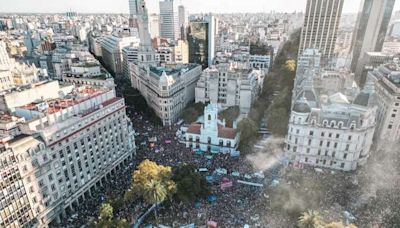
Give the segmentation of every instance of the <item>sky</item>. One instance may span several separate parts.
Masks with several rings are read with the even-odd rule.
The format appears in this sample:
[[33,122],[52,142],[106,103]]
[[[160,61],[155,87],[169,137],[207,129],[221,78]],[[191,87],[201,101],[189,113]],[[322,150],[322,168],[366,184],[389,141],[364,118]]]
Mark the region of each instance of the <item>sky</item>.
[[[128,13],[128,0],[0,0],[0,12],[22,12],[27,13],[31,12],[36,13],[62,13],[68,11],[70,9],[79,13]],[[268,12],[272,11],[285,12],[304,11],[306,2],[306,0],[175,0],[178,4],[182,3],[190,13],[206,13],[211,12],[218,13],[241,12]],[[356,12],[360,4],[360,0],[345,0],[345,3],[343,13]],[[158,5],[159,0],[145,0],[150,13],[158,13],[159,10]],[[400,0],[397,0],[394,11],[400,10]]]

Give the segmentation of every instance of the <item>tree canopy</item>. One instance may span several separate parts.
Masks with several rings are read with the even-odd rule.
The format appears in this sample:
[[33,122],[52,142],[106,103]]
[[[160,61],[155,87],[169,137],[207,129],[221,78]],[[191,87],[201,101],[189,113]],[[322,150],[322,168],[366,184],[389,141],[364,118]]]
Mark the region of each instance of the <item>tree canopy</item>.
[[218,114],[220,119],[225,119],[226,123],[228,127],[232,127],[233,126],[233,122],[237,119],[240,113],[240,109],[239,106],[232,106],[222,111]]
[[146,159],[140,163],[137,170],[134,171],[133,176],[133,180],[130,188],[126,194],[126,197],[129,201],[135,197],[142,197],[148,204],[160,203],[171,196],[175,191],[176,187],[175,183],[172,179],[172,171],[171,167],[166,166],[158,165],[156,163]]
[[189,124],[195,122],[204,112],[205,104],[201,103],[194,103],[185,108],[182,114],[182,117],[185,122]]
[[101,220],[110,221],[112,220],[113,216],[113,208],[110,204],[106,203],[103,203],[100,208],[99,215]]
[[310,210],[308,211],[303,213],[300,217],[298,223],[299,228],[322,228],[322,223],[323,225],[322,218],[318,212],[316,211]]
[[210,190],[207,181],[198,173],[194,171],[196,170],[195,166],[188,164],[183,164],[176,168],[174,172],[173,180],[176,182],[177,190],[175,196],[176,200],[186,204],[192,203],[201,198],[205,198],[210,192]]
[[244,145],[248,145],[256,137],[258,130],[258,126],[256,122],[250,118],[244,118],[239,122],[237,127],[241,134],[240,144],[242,148]]

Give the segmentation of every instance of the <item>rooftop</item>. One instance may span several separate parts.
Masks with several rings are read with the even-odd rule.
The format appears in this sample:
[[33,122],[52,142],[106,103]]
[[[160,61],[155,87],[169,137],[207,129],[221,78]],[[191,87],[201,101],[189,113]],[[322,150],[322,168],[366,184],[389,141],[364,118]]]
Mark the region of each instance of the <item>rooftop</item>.
[[71,93],[62,98],[51,99],[44,101],[33,102],[18,108],[22,109],[31,110],[37,111],[42,113],[53,114],[58,112],[61,110],[82,102],[106,92],[108,92],[110,89],[102,87],[84,86],[76,89]]
[[171,75],[174,76],[180,73],[181,72],[186,72],[191,70],[195,68],[200,65],[194,64],[184,64],[180,65],[176,65],[173,67],[150,67],[150,71],[160,77],[163,73],[164,71],[167,75]]

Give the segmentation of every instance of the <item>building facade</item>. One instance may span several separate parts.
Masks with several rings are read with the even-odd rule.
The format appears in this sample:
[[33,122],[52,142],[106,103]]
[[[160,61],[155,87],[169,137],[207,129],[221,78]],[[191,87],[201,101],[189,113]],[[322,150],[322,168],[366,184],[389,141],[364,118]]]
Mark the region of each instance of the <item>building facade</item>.
[[[385,39],[389,23],[392,13],[395,2],[395,0],[383,0],[379,1],[369,0],[363,0],[361,3],[361,7],[358,16],[356,24],[355,31],[353,35],[352,48],[353,53],[351,67],[352,72],[356,72],[357,68],[360,68],[359,65],[362,65],[363,57],[366,52],[378,52],[382,51],[383,44]],[[361,88],[364,85],[360,79],[361,75],[356,75],[357,82]]]
[[200,64],[182,64],[160,67],[146,66],[142,67],[135,64],[131,64],[131,81],[132,85],[135,89],[139,90],[146,100],[148,105],[153,108],[158,117],[161,119],[164,125],[170,125],[177,121],[185,107],[195,99],[195,90],[196,84],[199,79],[202,72]]
[[124,100],[115,96],[114,88],[90,85],[73,85],[58,90],[48,98],[37,99],[33,97],[26,98],[24,104],[15,108],[15,114],[23,118],[23,121],[1,118],[2,138],[0,158],[2,190],[0,196],[0,227],[46,227],[53,221],[58,221],[68,218],[85,198],[91,196],[91,190],[100,186],[102,182],[123,165],[133,158],[135,153],[134,132],[125,112]]
[[302,29],[299,50],[299,55],[303,53],[303,51],[309,48],[315,49],[319,50],[321,54],[323,59],[326,60],[334,56],[334,53],[337,36],[338,29],[342,11],[343,5],[344,0],[307,0],[306,11],[304,19],[304,23]]
[[187,37],[189,48],[189,62],[194,63],[201,64],[204,69],[212,65],[213,60],[215,56],[215,49],[216,37],[218,32],[217,27],[217,19],[211,15],[207,15],[209,16],[190,18]]
[[260,93],[262,89],[264,78],[263,71],[258,70],[254,70],[250,68],[237,68],[232,64],[226,63],[222,63],[208,68],[203,71],[202,75],[197,83],[195,91],[195,102],[220,104],[224,108],[238,106],[242,113],[248,113],[253,103]]
[[139,41],[138,37],[134,37],[127,34],[115,34],[105,37],[102,41],[102,58],[105,65],[111,73],[120,74],[124,74],[123,59],[123,54],[122,49],[129,46],[134,45],[138,45]]
[[385,143],[397,143],[400,139],[400,63],[398,59],[394,59],[393,61],[389,61],[377,67],[372,71],[368,72],[368,79],[366,87],[373,85],[377,101],[376,103],[378,107],[377,122],[376,141],[380,142],[380,146],[385,146]]
[[210,104],[205,107],[204,112],[204,120],[202,124],[194,123],[189,126],[183,137],[184,142],[188,148],[197,149],[204,151],[209,151],[215,153],[223,152],[230,153],[236,152],[238,148],[240,140],[240,133],[234,128],[229,128],[225,126],[225,120],[220,121],[218,118],[218,104]]
[[174,0],[164,0],[159,2],[160,13],[159,16],[159,27],[160,37],[168,39],[173,40],[173,41],[179,38],[179,33],[178,18],[178,12],[177,7],[174,2]]
[[332,169],[347,171],[355,170],[359,166],[365,164],[369,155],[375,128],[375,109],[355,104],[349,103],[344,95],[337,94],[331,96],[317,108],[311,108],[305,97],[300,98],[293,106],[289,122],[288,130],[288,134],[285,140],[286,145],[285,150],[286,157],[291,164],[301,164]]

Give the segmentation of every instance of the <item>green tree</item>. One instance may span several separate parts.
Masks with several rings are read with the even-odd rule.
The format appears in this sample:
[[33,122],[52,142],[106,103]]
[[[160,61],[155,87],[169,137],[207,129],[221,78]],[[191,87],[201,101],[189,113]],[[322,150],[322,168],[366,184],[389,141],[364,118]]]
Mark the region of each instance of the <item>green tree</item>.
[[[172,171],[171,167],[166,166],[158,165],[156,163],[146,159],[138,165],[138,169],[134,171],[133,176],[133,180],[130,188],[125,195],[125,199],[129,201],[133,200],[136,197],[142,197],[147,203],[152,204],[158,204],[164,201],[175,193],[176,189],[176,185],[172,178]],[[157,213],[155,209],[155,216],[157,220]]]
[[103,203],[100,208],[99,215],[101,220],[107,221],[111,221],[113,218],[113,208],[110,204],[106,203]]
[[298,223],[299,228],[323,228],[323,223],[322,218],[318,212],[313,210],[309,210],[308,212],[304,212],[300,217]]
[[185,164],[179,166],[174,172],[173,180],[175,181],[177,187],[177,191],[175,194],[175,198],[179,201],[183,203],[188,204],[193,202],[200,198],[205,198],[210,192],[209,186],[203,177],[199,173],[195,172],[195,168],[193,165]]
[[268,113],[267,120],[269,130],[275,135],[278,136],[283,136],[287,133],[287,129],[289,116],[288,111],[284,108],[279,108],[277,109],[273,109]]
[[205,104],[201,103],[194,103],[185,108],[182,114],[182,117],[185,122],[189,124],[194,122],[203,114],[204,110]]
[[220,119],[225,119],[227,126],[231,127],[233,126],[233,122],[237,119],[240,113],[240,108],[237,106],[232,106],[220,112],[218,115]]
[[255,139],[256,135],[257,135],[258,127],[255,122],[251,119],[249,118],[245,118],[241,120],[238,125],[238,129],[241,133],[241,144],[248,143],[251,141]]
[[[168,194],[168,190],[162,184],[159,180],[149,180],[151,181],[147,183],[142,196],[147,203],[154,204],[158,204],[162,202],[167,198]],[[157,210],[157,206],[154,210],[154,214],[156,219],[156,221],[158,221]]]

